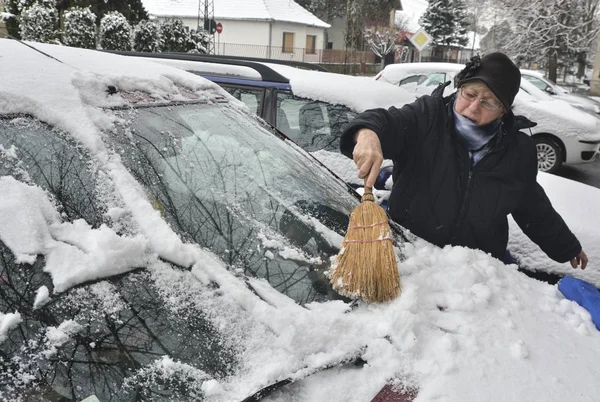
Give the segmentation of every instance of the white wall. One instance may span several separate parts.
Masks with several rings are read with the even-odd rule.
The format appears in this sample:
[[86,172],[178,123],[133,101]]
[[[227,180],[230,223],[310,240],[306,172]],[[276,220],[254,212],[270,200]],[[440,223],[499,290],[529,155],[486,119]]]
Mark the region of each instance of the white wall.
[[[278,58],[301,61],[318,61],[320,50],[324,48],[324,35],[325,29],[297,24],[281,22],[253,21],[248,21],[217,19],[223,26],[222,34],[214,34],[215,54],[269,58]],[[294,32],[294,51],[290,53],[283,53],[283,32]],[[315,54],[306,54],[304,50],[306,46],[306,35],[316,35]],[[197,29],[197,18],[182,18],[184,24],[193,29]],[[269,44],[269,35],[272,39]]]

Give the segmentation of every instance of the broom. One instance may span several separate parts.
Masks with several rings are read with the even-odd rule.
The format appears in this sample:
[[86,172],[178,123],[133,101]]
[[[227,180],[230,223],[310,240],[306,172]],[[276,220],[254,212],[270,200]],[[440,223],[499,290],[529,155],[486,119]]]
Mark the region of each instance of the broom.
[[401,293],[401,285],[392,240],[391,231],[385,211],[375,202],[371,187],[367,187],[365,178],[364,194],[361,199],[361,203],[355,208],[350,217],[349,226],[340,251],[330,271],[330,281],[334,289],[340,294],[353,298],[360,298],[369,302],[385,302],[393,299]]

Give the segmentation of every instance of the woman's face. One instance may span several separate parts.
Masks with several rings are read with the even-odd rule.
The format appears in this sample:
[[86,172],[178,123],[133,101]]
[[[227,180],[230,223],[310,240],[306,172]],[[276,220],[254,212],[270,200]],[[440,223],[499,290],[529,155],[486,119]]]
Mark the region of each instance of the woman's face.
[[489,123],[501,118],[504,113],[504,108],[502,104],[489,88],[483,83],[475,82],[477,83],[468,83],[460,87],[458,91],[457,101],[455,107],[456,112],[481,126]]

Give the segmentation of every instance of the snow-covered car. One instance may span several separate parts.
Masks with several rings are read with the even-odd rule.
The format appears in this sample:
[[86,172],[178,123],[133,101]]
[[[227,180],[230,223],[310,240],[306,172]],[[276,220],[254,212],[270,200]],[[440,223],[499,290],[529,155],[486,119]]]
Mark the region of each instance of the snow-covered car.
[[572,93],[568,92],[544,77],[544,75],[538,71],[532,70],[521,69],[521,73],[522,77],[541,90],[553,96],[553,98],[562,100],[573,106],[593,114],[596,115],[600,114],[600,103],[582,94]]
[[394,106],[399,107],[415,99],[409,92],[380,83],[373,83],[371,79],[319,71],[307,63],[293,63],[289,65],[257,59],[238,58],[219,56],[167,53],[155,54],[128,52],[118,52],[130,56],[147,58],[155,62],[183,69],[206,78],[218,84],[235,97],[245,103],[251,110],[281,131],[303,148],[317,158],[347,182],[355,186],[362,185],[363,181],[358,178],[354,162],[339,153],[339,140],[344,127],[360,112],[373,108]]
[[285,139],[243,105],[210,81],[174,68],[90,50],[0,39],[0,280],[0,401],[229,401],[370,402],[384,388],[409,400],[482,401],[595,401],[600,392],[599,333],[583,308],[561,296],[556,287],[530,278],[482,252],[459,247],[437,248],[394,227],[404,241],[396,243],[404,293],[392,302],[378,305],[352,302],[332,294],[321,271],[340,248],[350,212],[358,203],[356,194],[291,141]]
[[[522,115],[537,123],[535,127],[526,130],[533,138],[537,145],[539,170],[552,173],[558,171],[562,164],[575,164],[593,161],[598,153],[600,142],[600,119],[551,96],[525,79],[521,81],[521,88],[514,101],[513,110],[515,114]],[[454,77],[465,66],[460,64],[446,63],[405,63],[388,65],[375,77],[376,80],[386,82],[404,88],[418,96],[429,94],[438,85],[447,81],[454,81]],[[455,90],[454,85],[449,85],[443,94],[448,95]]]

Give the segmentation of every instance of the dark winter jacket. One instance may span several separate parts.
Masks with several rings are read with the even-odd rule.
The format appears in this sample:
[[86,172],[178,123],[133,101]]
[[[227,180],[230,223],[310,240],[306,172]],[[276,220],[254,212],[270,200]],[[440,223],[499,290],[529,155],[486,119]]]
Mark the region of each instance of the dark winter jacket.
[[554,209],[541,186],[537,182],[537,157],[535,144],[528,135],[519,131],[519,123],[528,120],[518,119],[509,111],[503,119],[503,133],[494,137],[491,149],[472,169],[467,150],[457,137],[452,110],[455,95],[442,98],[445,85],[441,85],[429,96],[424,96],[400,109],[395,108],[370,110],[361,114],[345,128],[340,145],[343,154],[352,158],[355,134],[359,128],[369,128],[377,134],[381,142],[384,158],[394,160],[393,187],[388,205],[391,218],[420,237],[439,246],[459,245],[482,250],[501,260],[505,255],[508,238],[507,214],[511,214],[525,234],[550,257],[559,262],[569,261],[581,251],[580,244],[558,213]]

